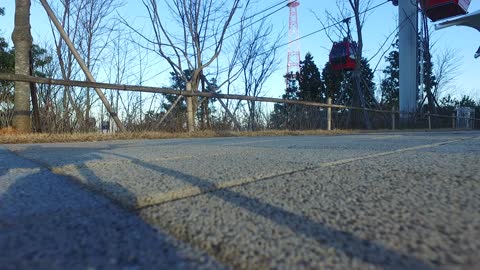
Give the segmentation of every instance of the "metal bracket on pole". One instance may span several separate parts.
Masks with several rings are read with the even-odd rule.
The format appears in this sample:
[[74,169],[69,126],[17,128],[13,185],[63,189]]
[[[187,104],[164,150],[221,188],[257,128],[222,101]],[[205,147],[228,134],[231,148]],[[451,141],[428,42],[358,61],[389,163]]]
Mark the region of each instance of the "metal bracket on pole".
[[[69,49],[72,53],[83,71],[90,82],[96,82],[93,76],[76,49],[51,8],[46,0],[39,0],[45,9],[49,17],[59,32],[61,36],[66,43]],[[114,120],[120,131],[126,131],[125,127],[118,117],[118,116],[111,106],[104,94],[99,88],[94,88],[98,96],[99,96],[105,107]]]

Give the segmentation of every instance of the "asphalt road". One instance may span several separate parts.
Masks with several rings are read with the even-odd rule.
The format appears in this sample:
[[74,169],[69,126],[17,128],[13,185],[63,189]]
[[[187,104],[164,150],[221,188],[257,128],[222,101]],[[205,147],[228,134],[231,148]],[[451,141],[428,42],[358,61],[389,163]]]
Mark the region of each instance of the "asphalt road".
[[480,269],[480,132],[420,132],[329,136],[259,137],[131,141],[0,146],[0,269],[220,269],[224,268],[245,269]]

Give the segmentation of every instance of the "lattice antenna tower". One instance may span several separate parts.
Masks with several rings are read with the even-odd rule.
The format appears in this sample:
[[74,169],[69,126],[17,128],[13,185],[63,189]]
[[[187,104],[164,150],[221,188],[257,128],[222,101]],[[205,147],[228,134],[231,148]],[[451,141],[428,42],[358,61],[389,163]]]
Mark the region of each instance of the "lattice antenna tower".
[[289,2],[287,5],[289,8],[289,32],[288,36],[289,40],[288,47],[287,72],[286,77],[287,88],[297,85],[298,79],[296,75],[300,70],[300,46],[299,42],[300,34],[299,36],[298,17],[298,7],[300,4],[298,0],[289,0]]

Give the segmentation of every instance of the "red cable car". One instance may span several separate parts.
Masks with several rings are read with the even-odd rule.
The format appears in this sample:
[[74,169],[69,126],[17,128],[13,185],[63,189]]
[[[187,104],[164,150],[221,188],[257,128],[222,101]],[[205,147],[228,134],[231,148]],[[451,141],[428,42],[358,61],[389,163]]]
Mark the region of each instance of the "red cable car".
[[462,15],[466,14],[471,1],[472,0],[420,0],[421,6],[427,17],[434,21],[435,21],[455,16]]
[[340,42],[334,42],[329,56],[329,60],[333,70],[339,71],[342,70],[347,71],[351,71],[355,69],[357,65],[356,63],[356,59],[357,43],[347,38]]

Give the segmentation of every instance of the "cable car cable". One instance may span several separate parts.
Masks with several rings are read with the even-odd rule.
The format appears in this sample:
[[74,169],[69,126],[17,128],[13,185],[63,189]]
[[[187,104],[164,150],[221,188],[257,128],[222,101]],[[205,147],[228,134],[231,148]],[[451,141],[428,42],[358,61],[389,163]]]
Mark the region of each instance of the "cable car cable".
[[[283,5],[279,8],[267,14],[261,18],[243,27],[236,31],[231,34],[227,35],[223,40],[226,40],[232,37],[250,27],[254,25],[275,14],[285,8],[288,7],[288,3],[287,5]],[[266,12],[280,5],[278,4],[268,8],[261,12],[262,13]],[[206,47],[206,49],[209,49],[215,46],[216,44],[209,45],[211,46]],[[247,19],[245,19],[235,23],[238,24],[243,22]],[[250,16],[249,18],[252,18],[256,16],[255,14],[254,16]],[[299,0],[296,0],[291,3],[296,2]],[[286,2],[285,0],[281,3]]]
[[[347,20],[353,18],[353,16],[344,18],[340,21],[333,23],[315,31],[291,41],[284,43],[272,48],[272,51],[288,45],[289,44],[311,36],[345,22]],[[281,10],[289,5],[285,5],[266,15],[262,18],[253,22],[241,29],[225,37],[224,40],[225,40],[235,35],[240,32],[246,28],[250,27],[268,17],[273,15]],[[393,0],[387,0],[383,2],[367,9],[366,9],[358,14],[361,15],[378,8]],[[263,12],[270,10],[281,4],[279,3],[264,10]],[[265,52],[259,53],[259,55],[267,53],[267,51],[263,51]],[[212,45],[206,48],[207,50],[215,45]],[[285,0],[281,3],[286,2]],[[292,2],[299,1],[296,0]],[[241,22],[237,22],[237,24]]]
[[[235,23],[231,24],[231,26],[234,26],[240,24],[245,21],[253,18],[274,8],[275,8],[280,5],[283,5],[284,3],[290,1],[288,0],[284,0],[280,2],[265,9],[250,16],[242,19],[239,21]],[[296,0],[291,3],[296,2],[299,0]],[[285,6],[288,6],[288,2],[287,5]]]
[[[353,16],[348,17],[344,18],[341,20],[321,28],[317,30],[305,35],[293,40],[279,45],[273,48],[268,51],[265,51],[258,54],[260,55],[265,54],[271,50],[275,50],[288,45],[289,44],[303,39],[326,30],[335,26],[344,23],[346,19],[347,20],[353,18]],[[361,15],[373,10],[374,10],[386,4],[387,3],[393,1],[391,0],[387,0],[383,2],[364,10],[358,14]],[[266,17],[270,16],[276,13],[287,6],[284,6],[266,15]],[[256,23],[257,23],[263,19],[264,18],[261,19],[256,21],[252,23],[245,27],[246,28],[251,26]],[[224,38],[224,40],[240,32],[242,30],[240,30]],[[207,49],[213,46],[213,45],[207,48]]]
[[[398,30],[403,28],[406,21],[409,17],[414,15],[415,14],[411,14],[410,16],[405,19],[390,33],[389,37],[387,37],[386,41],[396,32],[398,32]],[[375,73],[386,52],[388,52],[388,49],[384,51],[382,55],[379,59],[373,71]],[[367,63],[370,63],[376,55],[380,52],[383,47],[383,45],[376,54],[368,60],[367,59]],[[385,45],[388,42],[384,42]]]
[[[277,49],[288,45],[289,44],[303,39],[326,30],[340,24],[344,23],[345,20],[349,18],[353,18],[353,16],[351,16],[326,26],[322,28],[305,35],[293,40],[277,46],[277,47],[274,48]],[[389,2],[391,2],[391,0],[386,0],[386,1],[369,8],[359,13],[359,15],[361,15],[380,7]]]

